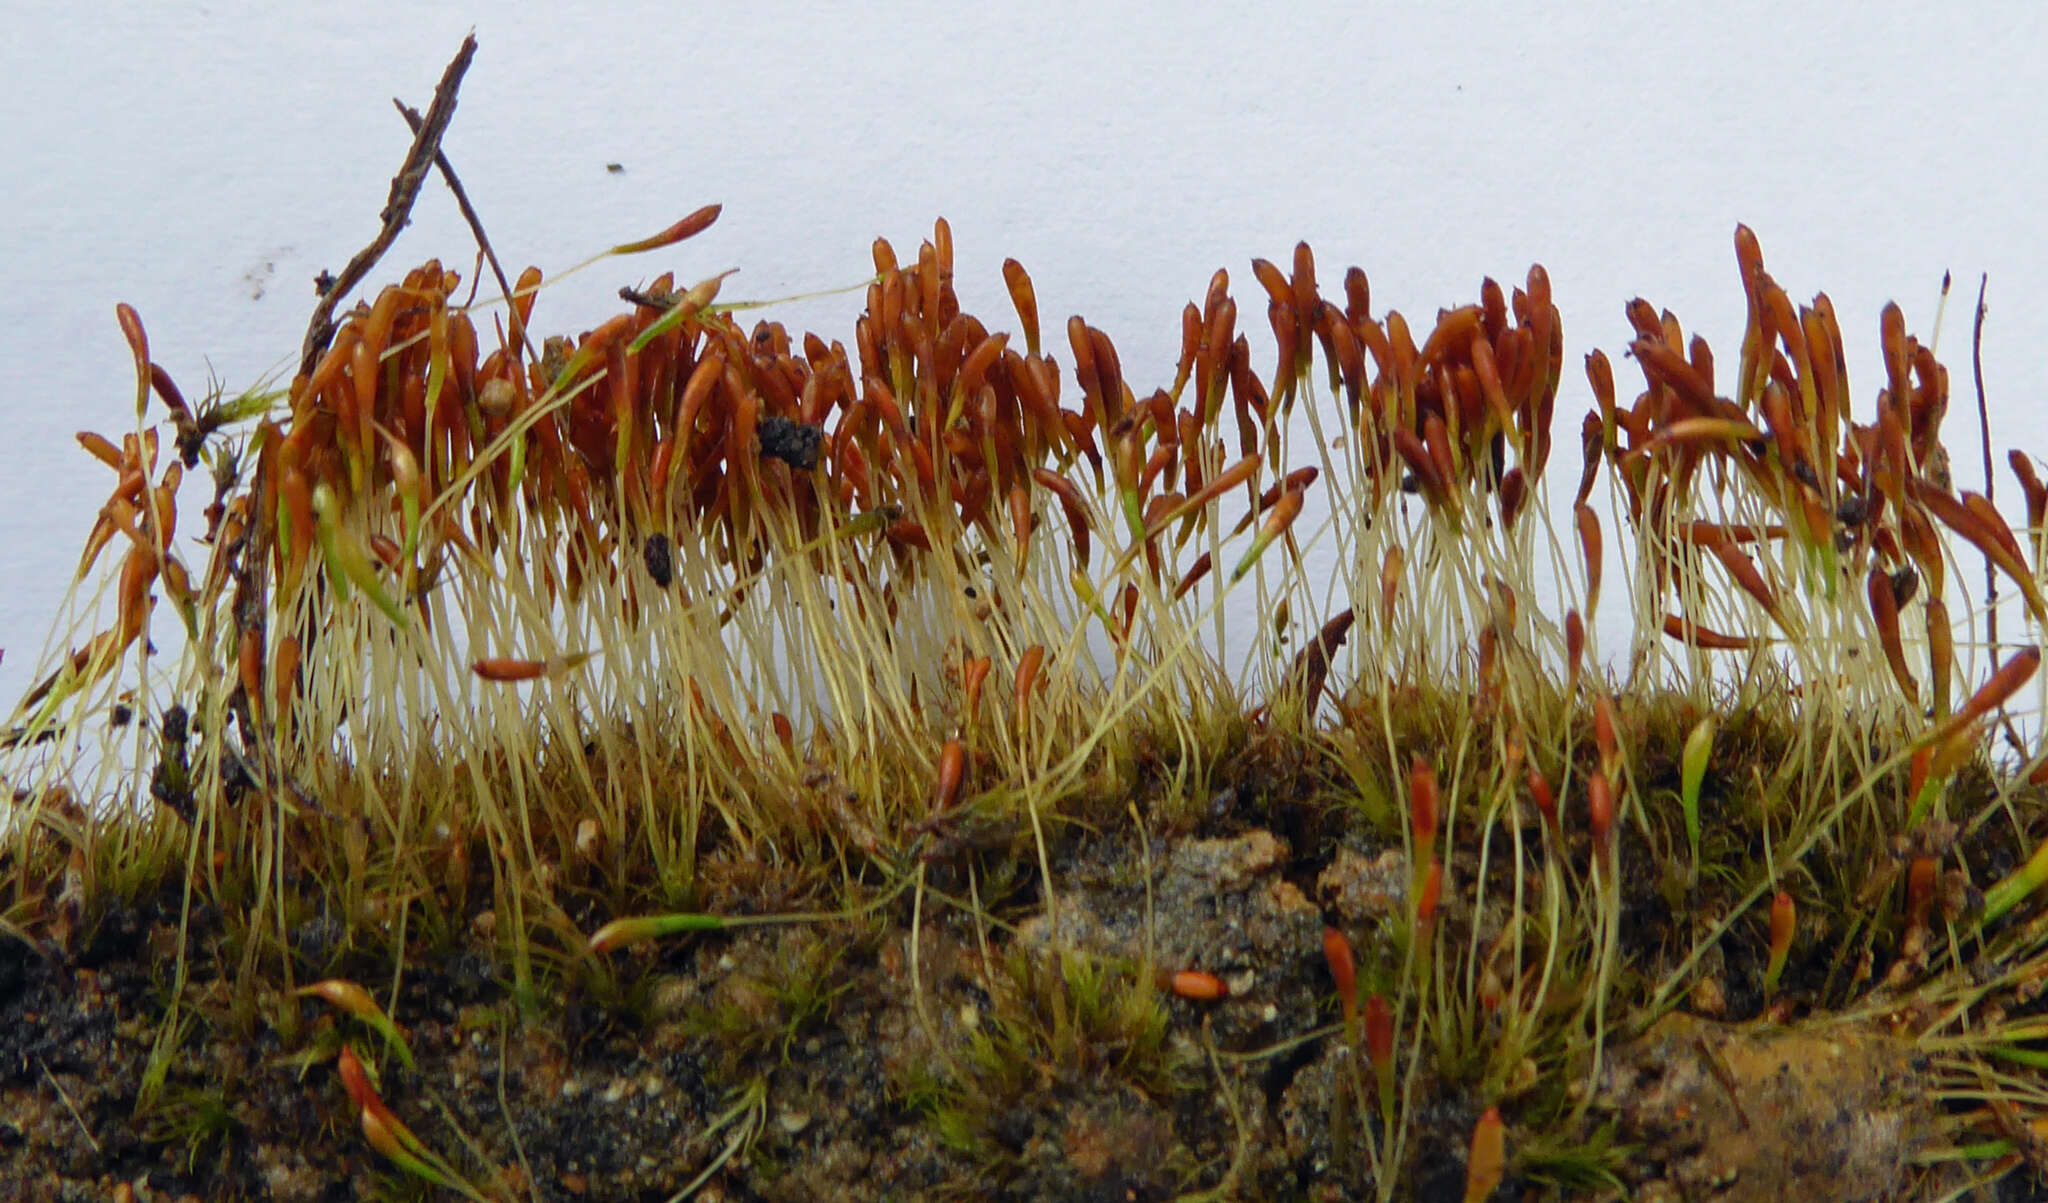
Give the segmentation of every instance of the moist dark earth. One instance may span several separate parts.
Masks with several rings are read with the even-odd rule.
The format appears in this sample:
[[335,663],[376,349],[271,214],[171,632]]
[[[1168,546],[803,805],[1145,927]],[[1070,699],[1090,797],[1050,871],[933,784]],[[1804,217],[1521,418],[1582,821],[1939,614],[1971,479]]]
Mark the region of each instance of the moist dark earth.
[[[1354,833],[1228,819],[1223,799],[1183,836],[1079,835],[1054,845],[1052,899],[1041,893],[1031,843],[998,831],[980,856],[928,862],[922,899],[909,889],[856,916],[669,938],[611,954],[605,967],[559,968],[524,1009],[483,939],[409,956],[392,1010],[418,1060],[408,1071],[369,1029],[320,1002],[262,989],[243,999],[220,973],[226,925],[207,907],[192,911],[185,1006],[167,1023],[179,943],[180,891],[98,915],[68,948],[0,937],[0,1200],[456,1198],[398,1170],[367,1144],[333,1062],[343,1037],[380,1068],[382,1097],[402,1120],[491,1199],[666,1200],[693,1186],[698,1200],[1372,1198],[1358,1148],[1333,1145],[1335,1091],[1351,1064],[1320,942],[1327,923],[1365,944],[1381,919],[1405,906],[1406,859]],[[1918,1099],[1927,1059],[1877,1031],[1714,1021],[1678,1013],[1610,1049],[1581,1136],[1610,1125],[1612,1182],[1571,1185],[1518,1159],[1517,1099],[1503,1098],[1510,1163],[1495,1199],[1856,1200],[1939,1198],[1961,1180],[1912,1166],[1936,1119]],[[1463,1200],[1469,1136],[1486,1100],[1422,1071],[1396,1198]],[[343,924],[314,919],[292,932],[295,981],[348,976],[390,1002],[390,960],[352,951]],[[705,876],[721,914],[774,911],[778,890],[766,866],[710,865]],[[1229,993],[1213,1000],[1177,996],[1170,973],[1210,973]],[[2024,1168],[1980,1198],[2048,1198]]]

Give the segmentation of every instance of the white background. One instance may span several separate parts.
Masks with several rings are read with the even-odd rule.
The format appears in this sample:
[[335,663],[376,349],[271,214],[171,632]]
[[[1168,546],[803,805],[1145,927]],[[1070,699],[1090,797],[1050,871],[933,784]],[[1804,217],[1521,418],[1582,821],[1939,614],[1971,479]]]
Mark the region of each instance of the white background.
[[[1373,5],[1341,10],[1166,4],[786,10],[764,5],[614,5],[599,14],[513,15],[510,6],[350,5],[1,5],[0,316],[0,700],[24,689],[110,474],[75,446],[73,431],[132,429],[133,380],[112,307],[124,299],[141,310],[156,357],[193,396],[212,373],[239,389],[295,357],[320,269],[337,269],[369,238],[409,136],[389,98],[425,107],[442,67],[472,26],[481,44],[446,145],[510,271],[530,261],[552,271],[718,200],[726,213],[710,234],[665,254],[604,267],[541,299],[539,326],[573,333],[613,313],[615,287],[673,267],[685,281],[738,265],[727,297],[768,297],[859,283],[878,233],[911,255],[938,214],[952,222],[964,304],[1007,326],[998,264],[1013,254],[1032,270],[1051,341],[1073,311],[1110,332],[1138,391],[1170,382],[1180,307],[1226,265],[1242,301],[1259,293],[1247,265],[1310,239],[1327,288],[1354,262],[1370,273],[1374,304],[1418,316],[1474,299],[1482,275],[1517,283],[1533,259],[1548,266],[1568,340],[1560,430],[1588,404],[1581,356],[1599,345],[1631,388],[1622,303],[1639,293],[1674,310],[1732,361],[1743,317],[1730,240],[1738,219],[1758,229],[1770,268],[1798,299],[1828,289],[1846,328],[1857,415],[1867,419],[1878,378],[1876,314],[1892,298],[1926,338],[1944,269],[1958,280],[1941,349],[1956,386],[1949,432],[1963,485],[1978,488],[1967,323],[1979,271],[1992,274],[1984,357],[1999,445],[2043,446],[2047,46],[2039,4],[1872,4],[1794,5]],[[468,270],[472,243],[445,191],[430,182],[410,229],[372,285],[436,254]],[[850,341],[850,299],[789,309],[784,319]],[[1571,438],[1560,437],[1562,476],[1577,476]]]

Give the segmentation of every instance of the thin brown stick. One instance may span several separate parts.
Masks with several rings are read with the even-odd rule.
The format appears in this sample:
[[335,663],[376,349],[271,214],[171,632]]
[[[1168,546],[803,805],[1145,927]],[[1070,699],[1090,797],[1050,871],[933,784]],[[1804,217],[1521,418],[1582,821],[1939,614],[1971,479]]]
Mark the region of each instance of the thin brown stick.
[[310,376],[337,329],[331,315],[339,301],[369,273],[407,223],[426,174],[438,157],[440,142],[453,118],[460,83],[477,49],[475,37],[470,34],[444,71],[432,102],[397,175],[393,179],[387,202],[381,214],[382,227],[376,237],[350,260],[338,277],[326,282],[309,323],[302,350],[301,374]]
[[[309,378],[337,329],[332,317],[336,305],[373,268],[407,223],[429,165],[435,161],[441,139],[452,120],[460,83],[478,47],[473,34],[466,37],[436,87],[434,99],[392,184],[377,237],[350,260],[338,278],[322,278],[320,298],[311,316],[302,349],[300,376]],[[237,546],[230,550],[230,573],[235,582],[232,613],[236,630],[264,632],[269,581],[265,572],[272,530],[269,522],[251,521]],[[255,701],[238,695],[239,703],[232,708],[244,743],[260,761],[249,766],[253,780],[276,781],[283,778],[270,743],[261,737],[252,707]],[[250,479],[250,496],[261,497],[264,489],[265,462],[260,458]]]
[[37,1058],[45,1076],[96,1153],[103,1156],[104,1152],[100,1142],[95,1138],[79,1110],[61,1084],[50,1070],[47,1061]]
[[[1988,273],[1982,273],[1973,324],[1972,369],[1980,427],[1980,444],[1984,468],[1985,496],[1987,502],[1995,502],[1995,480],[1988,422],[1988,412],[1981,356],[1982,338],[1987,312],[1985,297],[1988,286]],[[1992,658],[1995,664],[1999,648],[1997,629],[1997,571],[1987,554],[1985,565],[1987,588],[1987,636]],[[2030,754],[2014,725],[2010,713],[2002,713],[2001,730],[2009,745],[2023,757]]]
[[[1988,272],[1980,275],[1980,288],[1974,315],[1972,355],[1972,365],[1980,429],[1986,500],[1995,502],[1995,483],[1988,425],[1988,413],[1981,357],[1981,346],[1986,313],[1985,295],[1988,284]],[[1998,648],[1997,625],[1997,592],[1995,567],[1987,554],[1985,564],[1987,591],[1987,632],[1991,653],[1995,661]]]
[[[446,154],[437,147],[434,161],[472,232],[509,306],[513,303],[513,287],[492,247],[481,222]],[[424,127],[424,119],[417,110],[394,98],[393,102],[417,137]],[[537,360],[523,324],[520,331],[525,352]],[[515,357],[522,347],[514,347]]]

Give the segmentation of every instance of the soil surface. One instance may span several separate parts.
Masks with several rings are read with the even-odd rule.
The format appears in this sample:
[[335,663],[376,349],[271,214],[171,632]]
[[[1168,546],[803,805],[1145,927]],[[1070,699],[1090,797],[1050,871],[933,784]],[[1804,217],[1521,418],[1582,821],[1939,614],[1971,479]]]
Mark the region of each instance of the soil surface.
[[[0,1200],[455,1198],[396,1169],[367,1143],[333,1064],[342,1036],[376,1063],[390,1109],[493,1199],[669,1200],[690,1186],[704,1200],[972,1198],[1126,1201],[1178,1198],[1331,1199],[1370,1197],[1336,1090],[1363,1054],[1344,1040],[1320,940],[1326,923],[1362,933],[1405,904],[1406,863],[1400,851],[1220,824],[1179,837],[1071,839],[1054,851],[1055,898],[1041,897],[1027,844],[1009,875],[929,863],[925,886],[855,918],[677,937],[611,954],[611,975],[562,978],[528,1023],[491,959],[466,949],[409,962],[392,1009],[418,1060],[409,1071],[365,1028],[313,999],[258,998],[238,1032],[230,983],[202,976],[212,957],[195,956],[181,1020],[166,1024],[179,924],[178,895],[104,915],[66,951],[0,938]],[[1720,1023],[1678,1013],[1607,1051],[1583,1128],[1625,1148],[1618,1187],[1570,1189],[1521,1170],[1516,1099],[1504,1099],[1510,1169],[1493,1198],[1622,1198],[1738,1201],[1938,1198],[1945,1182],[1911,1167],[1937,1120],[1919,1101],[1927,1059],[1876,1031]],[[1404,1199],[1465,1200],[1467,1143],[1486,1100],[1434,1081],[1424,1069],[1399,1173]],[[304,977],[353,975],[389,1002],[390,966],[351,962],[335,925],[314,923],[294,934]],[[212,949],[225,926],[203,909],[192,916],[193,947]],[[2043,1197],[2024,1171],[1999,1184],[2001,1200]]]

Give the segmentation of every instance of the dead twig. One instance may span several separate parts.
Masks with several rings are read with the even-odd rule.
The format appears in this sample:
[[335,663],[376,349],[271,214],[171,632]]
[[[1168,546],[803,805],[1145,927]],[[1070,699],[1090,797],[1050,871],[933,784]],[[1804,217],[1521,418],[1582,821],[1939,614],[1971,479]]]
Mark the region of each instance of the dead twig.
[[[455,199],[509,306],[514,302],[513,287],[492,247],[481,222],[447,156],[437,146],[433,160]],[[425,127],[425,120],[417,110],[394,98],[393,102],[417,137]],[[521,344],[514,348],[515,357],[522,349],[529,357],[538,358],[531,345],[530,338],[522,325],[520,330]]]
[[497,1085],[497,1097],[506,1122],[509,1137],[534,1203],[540,1203],[536,1178],[529,1162],[510,1110],[505,1087],[506,1072],[507,1024],[501,1013],[499,1028],[499,1059]]
[[[1972,364],[1980,431],[1986,501],[1995,501],[1995,488],[1988,422],[1988,413],[1981,357],[1982,338],[1986,315],[1985,295],[1988,284],[1988,272],[1980,275],[1980,286],[1974,317],[1972,353]],[[1995,659],[1998,647],[1997,630],[1997,573],[1988,555],[1985,562],[1987,582],[1987,633],[1992,655]]]
[[[351,259],[337,278],[321,277],[321,294],[311,316],[302,348],[300,379],[310,378],[338,328],[332,317],[337,305],[374,267],[407,223],[429,166],[437,159],[442,138],[452,121],[460,85],[478,47],[473,33],[466,37],[437,84],[434,98],[391,185],[377,236]],[[236,629],[245,636],[254,631],[259,647],[267,641],[266,622],[268,583],[266,573],[272,524],[254,520],[229,554],[235,586],[232,608]],[[256,780],[280,780],[267,742],[259,737],[253,709],[255,702],[238,692],[234,715],[247,747],[258,749],[263,763],[247,766]],[[260,456],[249,486],[252,497],[264,495],[267,458]]]
[[[1973,377],[1980,428],[1980,445],[1983,464],[1986,502],[1995,502],[1995,482],[1981,352],[1983,332],[1987,314],[1986,299],[1989,273],[1982,273],[1973,324],[1972,361]],[[1987,640],[1994,663],[1999,650],[1997,608],[1998,602],[1997,571],[1988,554],[1985,559]],[[2001,730],[2010,746],[2023,757],[2029,753],[2014,724],[2010,712],[2002,712]]]
[[1752,1123],[1742,1104],[1740,1086],[1732,1071],[1721,1058],[1704,1036],[1695,1036],[1695,1048],[1702,1065],[1728,1095],[1732,1107],[1743,1130],[1751,1129]]
[[435,95],[393,184],[381,215],[382,227],[377,236],[351,259],[338,276],[326,284],[310,320],[302,350],[300,374],[310,376],[337,329],[331,315],[339,301],[353,289],[378,262],[407,223],[427,171],[438,159],[440,142],[453,118],[460,83],[477,49],[474,34],[467,36],[454,59],[450,62],[436,88]]
[[44,1075],[77,1124],[97,1155],[104,1156],[104,1149],[93,1135],[75,1104],[46,1064],[39,1059],[39,1065]]

